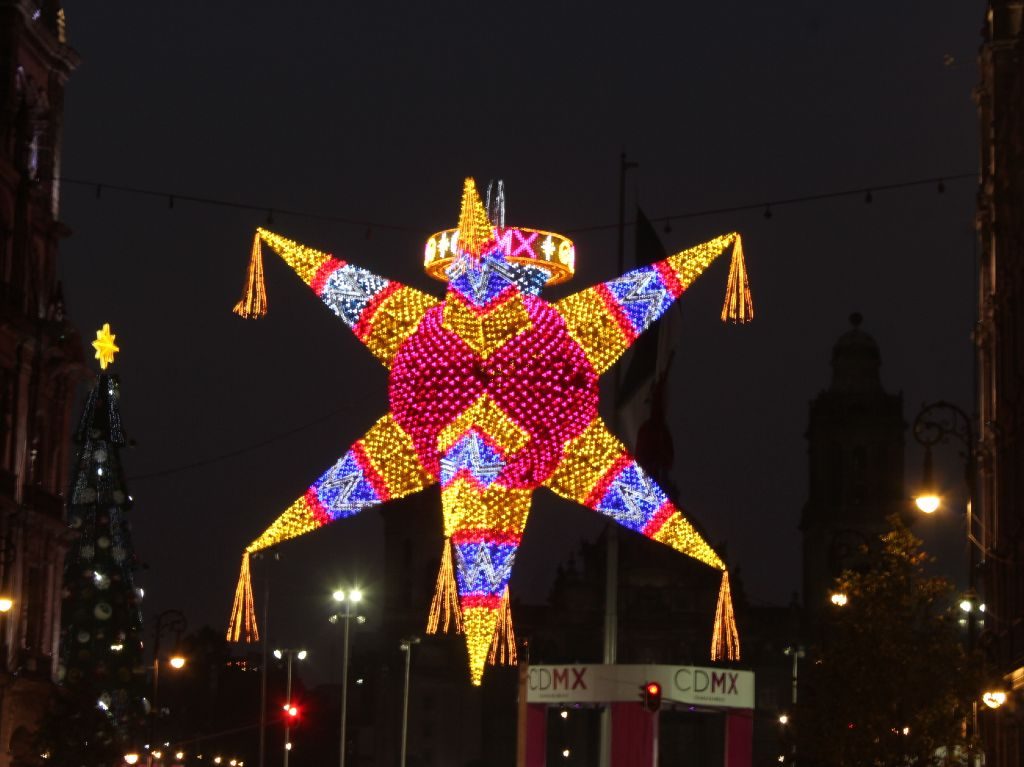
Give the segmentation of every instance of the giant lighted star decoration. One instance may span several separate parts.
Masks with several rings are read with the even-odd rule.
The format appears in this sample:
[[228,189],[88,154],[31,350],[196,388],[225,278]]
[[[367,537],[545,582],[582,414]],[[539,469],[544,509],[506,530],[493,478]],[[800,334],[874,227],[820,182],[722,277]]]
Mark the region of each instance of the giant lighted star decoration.
[[115,344],[116,335],[112,334],[109,323],[104,323],[101,329],[96,332],[96,339],[91,344],[95,351],[95,359],[99,360],[101,369],[104,370],[113,362],[115,354],[120,351],[119,347]]
[[[526,525],[533,491],[543,486],[724,573],[715,633],[718,654],[738,657],[738,641],[732,616],[724,562],[656,483],[639,465],[598,416],[599,378],[725,249],[735,244],[731,284],[737,277],[738,234],[730,233],[550,304],[538,295],[544,284],[569,279],[576,257],[570,240],[552,233],[492,225],[471,178],[466,180],[458,229],[430,237],[425,252],[426,271],[449,282],[444,301],[259,228],[249,273],[262,272],[260,242],[276,252],[389,370],[389,411],[246,549],[228,639],[257,638],[247,555],[439,482],[446,540],[441,582],[454,554],[458,604],[465,631],[472,682],[479,684],[501,614],[516,553]],[[245,298],[235,310],[246,317]]]

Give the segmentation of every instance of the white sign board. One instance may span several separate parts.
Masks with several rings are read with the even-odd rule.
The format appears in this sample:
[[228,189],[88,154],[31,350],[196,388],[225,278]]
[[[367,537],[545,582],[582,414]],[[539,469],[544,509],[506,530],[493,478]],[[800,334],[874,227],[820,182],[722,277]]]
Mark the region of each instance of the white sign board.
[[641,686],[649,682],[657,682],[662,686],[662,700],[707,708],[754,709],[754,673],[750,671],[709,667],[653,665],[532,665],[528,667],[528,703],[553,704],[641,701]]

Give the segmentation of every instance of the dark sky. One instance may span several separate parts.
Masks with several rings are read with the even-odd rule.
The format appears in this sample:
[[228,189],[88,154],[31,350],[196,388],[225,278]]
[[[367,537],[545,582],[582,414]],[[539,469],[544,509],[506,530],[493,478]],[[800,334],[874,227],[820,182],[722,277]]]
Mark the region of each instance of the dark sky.
[[[894,1],[839,5],[816,2],[621,3],[259,2],[66,2],[70,40],[84,60],[67,87],[63,173],[67,176],[409,227],[409,233],[275,215],[274,230],[421,289],[442,292],[420,269],[424,233],[456,224],[462,177],[506,180],[509,222],[563,232],[616,221],[618,157],[623,146],[640,165],[628,183],[628,202],[658,216],[976,170],[977,126],[971,94],[984,3]],[[242,548],[386,410],[385,371],[273,255],[267,259],[270,316],[258,323],[232,316],[260,213],[135,196],[66,185],[62,215],[75,233],[61,248],[68,310],[87,343],[100,323],[110,322],[123,350],[114,369],[123,377],[123,419],[139,445],[126,456],[136,499],[136,546],[146,561],[147,613],[181,607],[193,624],[225,624]],[[727,277],[725,258],[682,298],[685,333],[678,346],[672,420],[680,496],[743,572],[747,591],[757,602],[782,603],[799,584],[798,517],[806,496],[806,404],[828,383],[830,349],[856,309],[882,348],[884,386],[904,393],[908,423],[923,402],[943,397],[971,407],[971,331],[974,301],[974,180],[934,186],[783,207],[678,220],[662,238],[670,253],[734,228],[743,232],[758,316],[751,327],[725,327],[716,318]],[[287,545],[279,590],[292,596],[274,631],[289,641],[304,641],[304,620],[321,627],[323,600],[342,574],[372,573],[379,553],[380,516],[369,513]],[[541,492],[517,564],[513,593],[543,600],[555,565],[598,528],[592,514]],[[578,277],[554,297],[615,276],[615,230],[576,234]],[[955,518],[920,525],[930,541],[958,540]],[[920,454],[908,448],[908,482],[917,478]],[[949,545],[944,564],[954,571],[960,549]]]

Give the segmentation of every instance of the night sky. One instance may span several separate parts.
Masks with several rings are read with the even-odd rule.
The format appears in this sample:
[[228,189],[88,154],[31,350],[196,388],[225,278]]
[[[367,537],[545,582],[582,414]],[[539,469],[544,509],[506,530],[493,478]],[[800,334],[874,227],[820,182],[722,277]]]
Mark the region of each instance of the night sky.
[[[799,515],[807,494],[806,405],[828,382],[830,349],[856,310],[882,349],[884,387],[903,392],[908,424],[923,402],[944,398],[972,408],[971,330],[975,303],[974,179],[918,187],[772,208],[772,218],[762,215],[767,201],[976,171],[978,150],[973,88],[984,3],[878,2],[836,6],[814,2],[621,3],[524,2],[494,5],[453,3],[85,2],[66,0],[69,40],[84,60],[66,90],[63,176],[275,208],[271,229],[436,295],[444,289],[420,270],[425,234],[456,224],[462,178],[505,179],[510,223],[567,233],[577,241],[577,277],[544,295],[557,297],[615,276],[619,152],[640,163],[627,184],[628,219],[639,203],[650,218],[754,203],[754,210],[686,218],[660,233],[670,253],[730,230],[742,231],[758,317],[749,327],[724,326],[717,320],[729,261],[723,257],[681,300],[684,334],[678,341],[671,406],[679,496],[741,572],[754,603],[785,603],[799,586]],[[225,626],[242,549],[386,410],[386,372],[340,322],[269,251],[266,260],[270,315],[261,322],[244,322],[229,311],[240,294],[254,228],[266,222],[266,212],[191,203],[66,183],[61,214],[74,233],[61,247],[61,269],[69,313],[87,345],[102,322],[110,322],[123,351],[113,369],[122,376],[124,422],[138,445],[124,456],[137,505],[133,514],[148,616],[171,607],[184,610],[192,626]],[[283,546],[273,634],[294,645],[322,635],[329,591],[350,576],[377,589],[383,507]],[[557,563],[601,529],[594,514],[539,491],[511,587],[514,597],[543,601]],[[946,571],[956,575],[961,552],[956,517],[919,524]],[[920,457],[908,434],[907,481],[918,479]],[[350,219],[352,225],[286,215],[285,209]]]

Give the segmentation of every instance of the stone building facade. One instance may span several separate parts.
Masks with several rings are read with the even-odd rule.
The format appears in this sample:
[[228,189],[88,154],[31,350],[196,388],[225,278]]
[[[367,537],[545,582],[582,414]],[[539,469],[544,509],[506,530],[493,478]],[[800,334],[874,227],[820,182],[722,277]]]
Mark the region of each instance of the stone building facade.
[[981,175],[976,224],[979,247],[979,314],[975,332],[978,370],[979,456],[979,507],[981,523],[975,530],[982,552],[981,573],[986,611],[986,630],[981,637],[993,675],[989,682],[1013,690],[1011,704],[994,711],[982,708],[980,725],[988,766],[1020,765],[1024,760],[1024,570],[1020,564],[1024,559],[1024,207],[1024,44],[1022,38],[1024,3],[1019,0],[988,0],[980,56],[980,83],[975,91],[979,117]]
[[79,59],[66,42],[63,11],[54,0],[0,0],[0,595],[12,602],[10,610],[0,614],[0,767],[37,761],[30,735],[52,688],[58,653],[62,567],[67,544],[63,497],[68,471],[72,411],[77,386],[84,372],[80,339],[66,321],[57,270],[58,242],[70,232],[59,220],[59,173],[64,86]]

